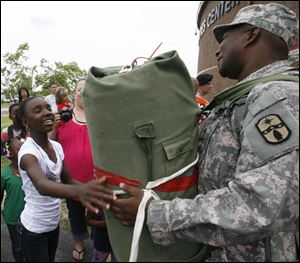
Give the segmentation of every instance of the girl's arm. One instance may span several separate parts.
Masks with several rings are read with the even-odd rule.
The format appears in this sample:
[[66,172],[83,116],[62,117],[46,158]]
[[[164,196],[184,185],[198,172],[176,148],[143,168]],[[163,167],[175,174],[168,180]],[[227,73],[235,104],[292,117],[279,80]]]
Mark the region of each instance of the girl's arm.
[[77,182],[73,179],[69,179],[70,175],[65,166],[63,164],[62,179],[62,183],[52,181],[48,178],[39,165],[37,159],[34,155],[30,154],[26,154],[21,157],[20,164],[21,168],[26,171],[33,184],[39,193],[44,196],[48,196],[60,198],[68,198],[77,199],[85,206],[89,209],[94,212],[98,212],[98,207],[109,209],[109,201],[112,201],[114,198],[112,190],[101,185],[105,182],[105,178],[94,180],[84,184]]

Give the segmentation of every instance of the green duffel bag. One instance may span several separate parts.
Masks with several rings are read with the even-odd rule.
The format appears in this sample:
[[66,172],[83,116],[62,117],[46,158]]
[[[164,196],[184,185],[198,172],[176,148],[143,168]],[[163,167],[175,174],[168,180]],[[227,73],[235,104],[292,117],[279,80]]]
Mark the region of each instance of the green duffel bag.
[[[199,109],[195,100],[195,92],[188,70],[176,51],[170,51],[156,57],[141,65],[124,72],[121,66],[117,67],[101,68],[94,67],[90,68],[82,97],[84,105],[97,176],[106,176],[108,184],[118,191],[120,182],[122,182],[142,188],[152,189],[162,200],[170,200],[176,197],[183,198],[194,198],[197,193],[197,150]],[[146,225],[143,225],[141,233],[137,258],[132,260],[158,262],[174,261],[197,262],[202,261],[206,255],[207,247],[199,244],[177,239],[175,244],[168,246],[154,244]],[[108,209],[105,213],[111,246],[118,261],[129,261],[134,228],[123,226]],[[153,185],[148,182],[155,182],[163,178],[168,178],[167,182],[162,182]]]

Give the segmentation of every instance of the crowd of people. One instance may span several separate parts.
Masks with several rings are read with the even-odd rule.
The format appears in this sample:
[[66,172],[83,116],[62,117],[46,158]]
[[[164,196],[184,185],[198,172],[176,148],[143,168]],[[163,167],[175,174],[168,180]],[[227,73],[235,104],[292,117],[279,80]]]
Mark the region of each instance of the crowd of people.
[[[91,261],[96,262],[104,262],[108,256],[112,253],[107,233],[104,237],[106,229],[105,223],[101,209],[97,207],[98,215],[97,219],[87,215],[86,207],[95,210],[90,203],[90,199],[95,198],[95,190],[99,184],[95,179],[91,150],[80,91],[84,86],[85,80],[81,79],[76,83],[74,94],[75,99],[73,104],[65,89],[53,83],[49,85],[51,94],[45,97],[29,95],[28,89],[24,88],[19,89],[20,103],[15,103],[9,106],[9,117],[13,123],[7,128],[1,131],[2,155],[6,156],[11,162],[1,173],[1,203],[4,198],[3,212],[3,218],[7,225],[11,242],[13,254],[16,262],[54,261],[58,242],[60,213],[60,198],[66,198],[72,235],[75,243],[72,255],[74,261],[83,261],[85,252],[84,241],[90,237],[95,241],[95,248]],[[63,113],[68,110],[70,117],[66,118]],[[64,183],[73,187],[63,187]],[[91,227],[90,234],[87,226]]]
[[[221,92],[211,101],[206,101],[205,94],[212,89],[213,75],[202,73],[191,79],[195,88],[195,99],[199,105],[199,111],[206,115],[199,124],[197,194],[191,199],[158,200],[154,195],[145,205],[146,216],[145,227],[149,230],[153,242],[159,246],[168,246],[180,239],[208,246],[204,261],[213,262],[299,261],[299,70],[288,61],[289,49],[293,40],[298,34],[298,20],[293,12],[281,4],[270,3],[265,5],[255,4],[241,9],[230,24],[220,25],[214,28],[213,33],[220,48],[215,52],[221,77],[239,80],[237,84]],[[138,187],[122,183],[118,186],[129,196],[120,198],[105,184],[106,177],[96,178],[84,106],[81,97],[86,79],[81,79],[76,82],[73,102],[69,100],[66,91],[52,82],[49,86],[52,93],[46,97],[31,97],[24,89],[19,92],[19,104],[12,104],[9,109],[9,116],[13,123],[7,130],[6,139],[7,143],[3,152],[12,162],[1,172],[1,202],[5,191],[6,197],[2,213],[9,230],[15,261],[22,262],[54,261],[59,237],[60,199],[66,197],[72,236],[74,240],[73,260],[80,261],[84,260],[85,241],[89,236],[89,226],[94,241],[93,262],[104,262],[111,253],[112,261],[116,261],[110,242],[103,211],[109,208],[124,227],[134,226],[139,208],[145,196],[145,191]],[[61,111],[67,111],[71,116],[67,119],[62,118]]]

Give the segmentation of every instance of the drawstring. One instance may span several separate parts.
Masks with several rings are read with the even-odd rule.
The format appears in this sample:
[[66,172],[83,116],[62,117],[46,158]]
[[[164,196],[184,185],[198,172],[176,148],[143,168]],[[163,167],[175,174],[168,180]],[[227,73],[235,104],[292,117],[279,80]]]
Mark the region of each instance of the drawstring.
[[130,71],[136,66],[137,66],[137,60],[140,59],[150,60],[158,49],[162,44],[164,42],[161,42],[152,53],[149,57],[137,57],[132,61],[130,65],[124,65],[120,71],[118,72],[120,73],[124,73]]
[[131,251],[130,255],[129,262],[136,262],[137,260],[139,249],[139,241],[144,223],[145,217],[145,210],[147,202],[153,197],[156,200],[160,200],[159,196],[152,190],[143,189],[144,193],[143,197],[140,203],[137,214],[134,228],[131,246]]
[[162,44],[164,42],[161,42],[152,53],[148,58],[144,57],[138,57],[133,60],[131,64],[132,68],[137,65],[137,60],[141,58],[143,58],[147,60],[150,60],[158,49]]
[[[154,188],[179,176],[188,170],[192,167],[197,163],[199,158],[199,154],[197,153],[196,159],[191,163],[181,169],[175,173],[167,177],[161,178],[157,180],[150,182],[148,182],[145,188],[144,190],[143,188],[144,193],[143,197],[140,203],[137,214],[134,228],[132,240],[131,247],[129,262],[136,262],[137,260],[139,249],[139,241],[144,223],[145,217],[145,211],[146,205],[149,200],[152,196],[155,200],[160,200],[159,196],[151,189]],[[114,193],[123,194],[127,193],[122,190],[114,190]]]

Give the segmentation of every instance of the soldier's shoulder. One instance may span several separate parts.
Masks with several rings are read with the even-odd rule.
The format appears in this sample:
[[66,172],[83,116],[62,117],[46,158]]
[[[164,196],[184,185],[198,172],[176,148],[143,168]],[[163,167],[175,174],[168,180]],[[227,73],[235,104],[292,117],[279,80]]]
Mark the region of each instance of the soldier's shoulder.
[[264,83],[260,83],[255,86],[250,93],[249,98],[252,102],[253,104],[255,100],[261,100],[261,96],[263,96],[268,100],[272,99],[281,100],[285,99],[290,100],[291,98],[292,102],[290,103],[294,103],[294,101],[298,103],[298,99],[297,101],[292,99],[293,98],[299,98],[299,78],[297,77],[290,80],[274,80]]
[[299,137],[299,124],[297,120],[299,116],[298,107],[299,109],[299,92],[294,88],[299,86],[295,83],[288,83],[285,81],[273,81],[275,82],[266,83],[258,90],[259,94],[249,105],[246,117],[244,121],[243,130],[244,135],[252,146],[252,148],[261,161],[262,163],[287,153],[297,148]]

